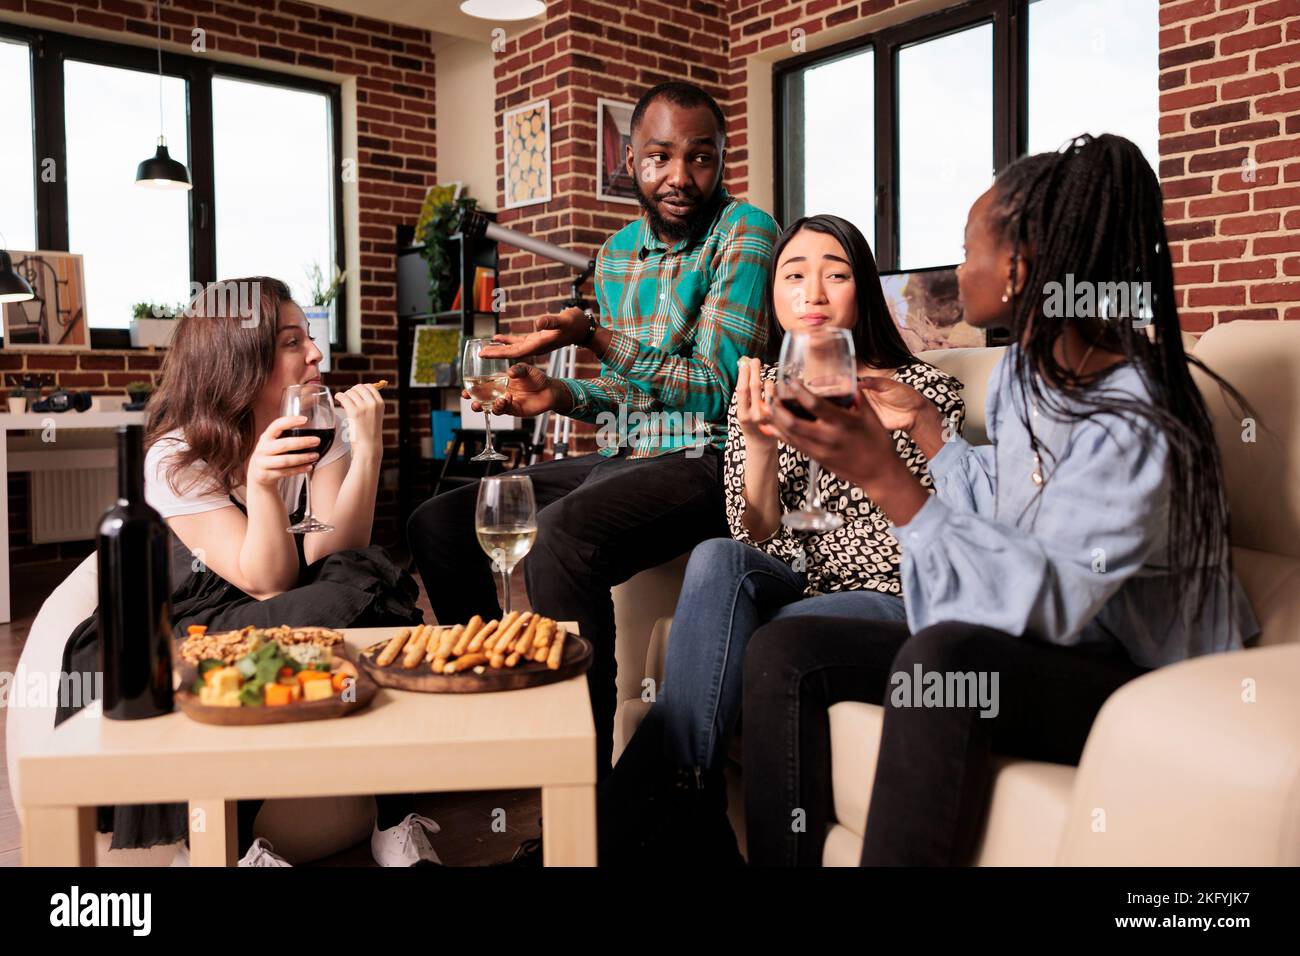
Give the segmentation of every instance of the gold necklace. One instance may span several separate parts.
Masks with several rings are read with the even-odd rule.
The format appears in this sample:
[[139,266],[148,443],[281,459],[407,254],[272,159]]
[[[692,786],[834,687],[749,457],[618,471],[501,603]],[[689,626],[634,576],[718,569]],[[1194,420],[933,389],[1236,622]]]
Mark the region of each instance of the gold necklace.
[[[1045,478],[1043,474],[1041,457],[1039,453],[1035,434],[1030,426],[1030,436],[1034,465],[1029,478],[1036,487],[1041,488],[1045,482]],[[1086,364],[1096,346],[1095,340],[1085,352],[1079,365],[1077,374],[1081,375]],[[1035,417],[1039,409],[1034,403],[1033,410]]]

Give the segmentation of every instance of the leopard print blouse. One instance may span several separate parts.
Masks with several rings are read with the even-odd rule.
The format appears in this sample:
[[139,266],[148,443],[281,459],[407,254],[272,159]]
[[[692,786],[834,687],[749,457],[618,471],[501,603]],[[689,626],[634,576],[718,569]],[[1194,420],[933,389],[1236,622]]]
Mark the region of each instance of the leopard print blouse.
[[[738,423],[734,395],[728,414],[728,437],[725,452],[725,484],[727,517],[733,538],[754,546],[806,574],[805,595],[862,589],[901,595],[899,571],[901,548],[889,531],[890,522],[861,489],[822,469],[819,484],[824,508],[845,518],[842,527],[832,532],[809,534],[790,530],[782,524],[770,538],[756,543],[742,523],[746,505],[744,494],[745,440]],[[910,385],[936,405],[954,434],[959,434],[966,415],[959,381],[928,364],[918,360],[895,371],[891,378]],[[782,514],[800,509],[808,493],[808,457],[781,442],[778,446],[777,473]],[[927,458],[904,431],[893,432],[896,453],[933,494]],[[776,381],[778,366],[768,365],[762,371],[763,381]]]

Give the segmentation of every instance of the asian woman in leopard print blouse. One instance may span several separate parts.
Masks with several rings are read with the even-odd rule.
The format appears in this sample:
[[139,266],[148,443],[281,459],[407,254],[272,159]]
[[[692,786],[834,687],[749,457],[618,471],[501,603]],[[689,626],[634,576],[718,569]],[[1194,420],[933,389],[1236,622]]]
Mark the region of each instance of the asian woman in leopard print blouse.
[[[664,679],[655,703],[622,756],[602,797],[602,862],[697,851],[724,860],[735,856],[735,841],[726,820],[722,772],[729,738],[739,716],[745,646],[755,629],[771,620],[806,615],[829,615],[881,621],[905,621],[899,576],[900,553],[886,517],[858,488],[823,470],[819,482],[823,506],[844,519],[838,531],[800,534],[781,525],[782,514],[800,509],[808,494],[808,458],[764,433],[766,405],[776,384],[777,366],[743,358],[731,407],[725,465],[727,516],[733,537],[705,541],[692,552],[672,627]],[[822,326],[852,329],[860,376],[887,376],[921,392],[937,406],[955,436],[965,419],[960,382],[912,356],[887,309],[871,249],[858,229],[840,217],[821,215],[798,220],[783,233],[775,246],[769,301],[770,343],[776,347],[784,334]],[[927,460],[906,433],[897,432],[894,450],[928,487]]]

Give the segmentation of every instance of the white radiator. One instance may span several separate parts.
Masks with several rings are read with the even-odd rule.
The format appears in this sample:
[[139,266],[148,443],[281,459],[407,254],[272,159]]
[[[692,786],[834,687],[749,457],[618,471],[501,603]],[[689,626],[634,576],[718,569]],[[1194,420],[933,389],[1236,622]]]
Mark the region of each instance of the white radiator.
[[115,502],[117,494],[116,467],[103,468],[67,469],[35,471],[29,475],[29,526],[31,539],[34,544],[94,539],[102,515]]

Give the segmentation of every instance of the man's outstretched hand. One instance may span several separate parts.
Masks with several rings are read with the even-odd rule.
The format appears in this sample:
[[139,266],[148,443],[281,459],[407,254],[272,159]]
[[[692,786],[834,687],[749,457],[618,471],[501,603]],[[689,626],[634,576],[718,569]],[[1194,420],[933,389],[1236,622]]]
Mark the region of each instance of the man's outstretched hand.
[[581,309],[569,308],[557,314],[542,316],[535,320],[533,332],[522,334],[498,334],[493,337],[493,342],[501,344],[485,347],[480,354],[485,358],[520,359],[535,355],[544,355],[580,341],[587,335],[589,323]]
[[[520,363],[512,366],[508,372],[508,395],[495,401],[490,414],[529,417],[553,410],[562,413],[567,412],[571,406],[571,397],[567,388],[537,367]],[[475,411],[483,411],[483,403],[472,399],[471,408]],[[473,399],[468,391],[462,390],[462,398]]]

